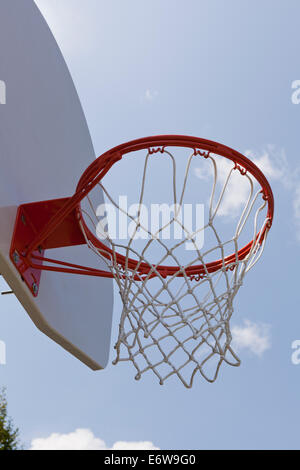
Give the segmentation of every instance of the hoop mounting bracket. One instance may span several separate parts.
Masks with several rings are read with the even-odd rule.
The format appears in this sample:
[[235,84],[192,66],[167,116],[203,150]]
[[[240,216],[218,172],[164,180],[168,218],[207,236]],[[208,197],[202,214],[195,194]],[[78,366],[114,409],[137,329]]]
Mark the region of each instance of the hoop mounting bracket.
[[[69,198],[59,199],[26,204],[19,206],[17,213],[10,252],[10,258],[26,284],[34,296],[38,295],[40,281],[43,262],[44,253],[46,249],[86,244],[85,240],[79,227],[75,215],[75,209],[69,214],[65,218],[47,238],[32,252],[28,254],[28,248],[36,236],[48,223],[51,219],[69,200]],[[35,263],[31,262],[34,257]]]

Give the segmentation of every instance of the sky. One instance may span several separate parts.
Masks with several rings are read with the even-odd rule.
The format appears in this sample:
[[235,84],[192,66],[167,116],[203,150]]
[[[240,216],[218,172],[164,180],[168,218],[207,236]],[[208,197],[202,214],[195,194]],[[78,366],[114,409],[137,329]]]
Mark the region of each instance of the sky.
[[[110,361],[105,371],[93,372],[39,332],[13,295],[0,298],[0,347],[6,351],[6,363],[0,366],[0,384],[7,386],[9,412],[21,431],[21,438],[26,448],[169,449],[298,449],[300,367],[297,354],[300,332],[297,263],[300,247],[300,183],[298,129],[300,118],[298,46],[300,41],[298,0],[264,0],[208,0],[132,2],[92,0],[36,0],[38,5],[52,30],[66,60],[82,103],[97,155],[112,147],[135,138],[160,134],[180,134],[193,135],[223,143],[245,154],[264,171],[273,189],[275,201],[275,217],[263,256],[246,278],[235,300],[232,327],[235,344],[242,362],[239,368],[224,366],[217,381],[211,385],[198,376],[191,391],[174,379],[160,386],[153,374],[147,374],[139,381],[135,381],[133,367],[125,362],[113,367],[114,352],[112,346]],[[115,288],[112,343],[116,340],[121,309],[121,301]],[[163,177],[158,175],[156,189],[164,185]],[[121,177],[116,176],[113,189],[117,192]],[[195,170],[194,181],[201,182],[201,174]],[[5,281],[0,281],[1,290],[8,290]],[[128,182],[131,175],[130,169],[123,180]],[[233,222],[227,211],[227,223]]]

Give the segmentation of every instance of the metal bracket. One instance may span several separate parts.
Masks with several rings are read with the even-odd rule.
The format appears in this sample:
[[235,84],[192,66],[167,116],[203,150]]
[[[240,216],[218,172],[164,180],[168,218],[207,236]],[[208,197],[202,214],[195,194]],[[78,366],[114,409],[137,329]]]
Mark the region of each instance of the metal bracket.
[[[44,253],[46,249],[85,244],[85,240],[79,227],[73,210],[63,221],[36,250],[28,254],[28,248],[34,239],[49,222],[54,215],[69,201],[69,198],[59,199],[32,203],[19,206],[17,213],[9,257],[19,272],[22,279],[27,285],[33,295],[37,297],[39,289]],[[33,264],[32,258],[35,259]]]

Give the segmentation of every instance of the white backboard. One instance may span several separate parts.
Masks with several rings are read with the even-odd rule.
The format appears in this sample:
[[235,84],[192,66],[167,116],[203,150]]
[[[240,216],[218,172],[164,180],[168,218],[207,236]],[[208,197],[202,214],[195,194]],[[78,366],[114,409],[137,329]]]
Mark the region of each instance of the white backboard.
[[[9,259],[9,252],[17,208],[20,204],[71,196],[82,173],[95,157],[94,151],[86,121],[73,82],[58,46],[49,28],[33,0],[0,0],[0,77],[1,89],[5,96],[0,102],[0,271],[35,324],[39,329],[83,362],[93,369],[101,369],[107,364],[110,344],[113,299],[112,280],[100,278],[42,271],[38,297],[34,298]],[[76,264],[103,268],[85,246],[51,250],[51,257],[71,261]]]

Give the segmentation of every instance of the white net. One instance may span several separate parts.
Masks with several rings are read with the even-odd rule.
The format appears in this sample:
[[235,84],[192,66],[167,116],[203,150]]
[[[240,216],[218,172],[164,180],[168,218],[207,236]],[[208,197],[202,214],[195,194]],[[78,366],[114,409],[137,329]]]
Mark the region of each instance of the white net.
[[[131,361],[136,370],[135,378],[140,379],[147,371],[152,371],[162,385],[170,376],[177,376],[186,387],[190,388],[197,373],[201,374],[207,381],[214,382],[223,363],[233,366],[240,366],[240,361],[233,349],[230,323],[233,312],[233,302],[246,274],[261,257],[268,231],[268,221],[265,201],[255,180],[241,167],[222,157],[227,165],[220,166],[220,156],[200,150],[189,152],[179,198],[177,195],[176,160],[172,152],[163,148],[146,150],[137,215],[133,216],[118,205],[100,181],[99,185],[111,204],[128,218],[135,228],[125,243],[114,240],[108,233],[105,240],[111,250],[110,255],[90,240],[86,228],[81,226],[88,245],[106,264],[117,283],[123,304],[118,336],[115,347],[116,353],[115,364],[122,361]],[[158,152],[170,160],[172,167],[172,182],[174,210],[167,223],[163,221],[158,229],[154,231],[143,225],[142,212],[149,162]],[[212,179],[212,188],[208,206],[208,221],[192,233],[182,220],[181,209],[188,184],[191,163],[197,157],[210,165],[209,173]],[[228,195],[233,193],[232,178],[241,178],[239,204],[232,203],[241,210],[233,234],[223,240],[218,232],[218,213],[224,213],[224,204],[228,204]],[[83,218],[95,231],[99,230],[99,216],[91,194],[82,207]],[[182,239],[171,244],[160,236],[163,230],[174,225],[180,226],[183,233]],[[246,230],[249,241],[253,239],[245,253],[241,256],[241,239]],[[208,244],[200,248],[196,240],[200,232],[207,234]],[[187,259],[180,251],[187,241],[194,245]],[[142,231],[148,235],[142,246],[136,243],[136,234]],[[154,244],[158,249],[154,252],[158,257],[154,263],[151,250]],[[170,273],[159,267],[166,264],[174,270]],[[211,260],[220,260],[212,269]],[[120,252],[124,261],[120,264]]]

